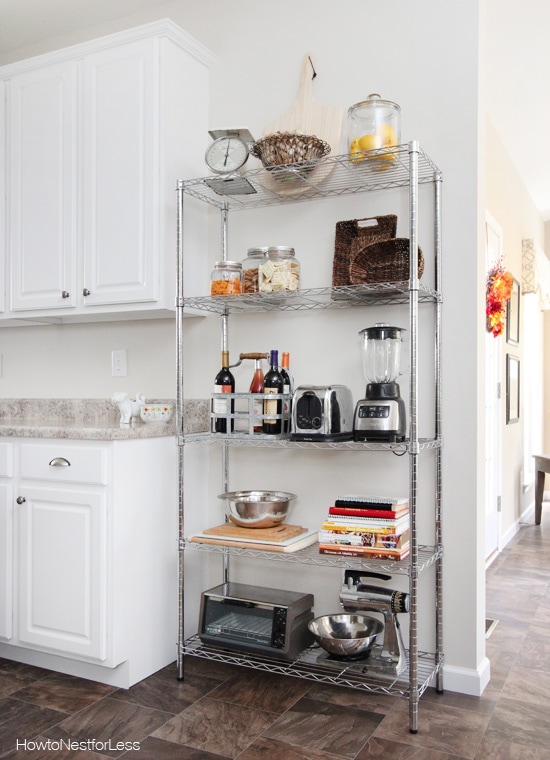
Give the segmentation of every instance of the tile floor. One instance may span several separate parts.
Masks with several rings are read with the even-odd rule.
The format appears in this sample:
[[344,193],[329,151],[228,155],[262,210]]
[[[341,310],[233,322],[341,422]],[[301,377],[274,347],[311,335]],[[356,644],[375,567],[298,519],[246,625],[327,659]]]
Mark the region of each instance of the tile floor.
[[[428,689],[420,701],[418,734],[408,732],[408,707],[405,700],[366,694],[339,687],[316,684],[273,674],[264,674],[192,658],[186,661],[186,681],[178,682],[172,665],[126,691],[0,659],[0,759],[29,758],[36,760],[99,760],[116,757],[144,760],[214,760],[233,758],[240,760],[334,760],[341,758],[356,760],[548,760],[550,741],[550,639],[546,636],[550,621],[550,512],[541,526],[525,525],[487,571],[487,617],[498,621],[487,642],[493,677],[481,699],[450,692],[439,695]],[[54,743],[63,738],[76,744],[73,750]],[[32,742],[44,742],[42,750]]]

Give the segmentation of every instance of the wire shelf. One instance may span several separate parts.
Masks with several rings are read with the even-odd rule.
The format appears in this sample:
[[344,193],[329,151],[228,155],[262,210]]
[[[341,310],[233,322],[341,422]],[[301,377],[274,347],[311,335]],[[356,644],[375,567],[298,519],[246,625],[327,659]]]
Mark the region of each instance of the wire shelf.
[[[409,440],[397,443],[358,441],[306,441],[294,440],[280,436],[257,435],[251,435],[244,433],[219,434],[206,432],[197,432],[183,436],[183,441],[187,444],[211,444],[219,442],[227,442],[234,446],[261,448],[297,448],[309,450],[318,449],[334,449],[362,451],[390,451],[397,455],[404,455],[409,449]],[[418,442],[418,450],[428,450],[441,448],[443,440],[432,438],[420,438]]]
[[178,181],[178,186],[183,192],[219,209],[233,210],[262,207],[367,192],[374,190],[408,187],[410,179],[409,151],[413,150],[418,153],[418,184],[431,183],[441,176],[440,170],[415,142],[391,148],[395,161],[380,160],[379,155],[387,155],[387,149],[372,150],[365,154],[365,160],[355,163],[351,162],[348,155],[329,156],[323,159],[295,164],[289,164],[269,170],[263,168],[223,177],[208,177]]
[[[319,553],[318,545],[315,544],[295,552],[284,552],[266,551],[221,545],[209,544],[194,542],[189,539],[181,539],[180,549],[189,549],[271,561],[281,561],[307,565],[339,567],[345,569],[360,569],[399,575],[410,575],[410,557],[402,561],[374,559],[370,560],[363,557],[351,557],[340,555],[325,555]],[[422,572],[444,555],[442,546],[436,547],[423,545],[418,547],[418,561],[416,566],[417,572]]]
[[[399,282],[306,289],[291,292],[242,294],[226,296],[191,297],[183,300],[184,308],[196,311],[203,311],[220,314],[267,311],[304,311],[322,309],[346,308],[364,306],[399,304],[409,303],[409,281]],[[437,303],[441,300],[439,293],[419,282],[418,297],[419,302]]]
[[[408,667],[401,675],[368,673],[368,661],[338,661],[319,658],[323,651],[320,647],[314,646],[306,650],[294,661],[287,662],[266,656],[232,651],[211,645],[204,645],[197,635],[183,641],[181,648],[181,654],[283,675],[297,677],[321,683],[344,686],[369,692],[374,692],[393,696],[408,697],[410,688]],[[417,680],[418,696],[422,695],[443,664],[443,658],[438,662],[433,654],[419,651],[418,656]]]

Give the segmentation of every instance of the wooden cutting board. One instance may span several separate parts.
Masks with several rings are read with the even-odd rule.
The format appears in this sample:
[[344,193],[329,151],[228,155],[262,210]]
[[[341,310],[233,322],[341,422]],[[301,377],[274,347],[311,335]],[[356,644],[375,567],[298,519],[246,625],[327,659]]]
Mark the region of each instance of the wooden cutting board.
[[246,528],[229,523],[217,526],[203,530],[203,535],[211,535],[215,537],[231,538],[236,540],[241,539],[249,539],[258,542],[264,541],[279,542],[283,542],[289,539],[307,532],[307,528],[286,524],[282,524],[269,528]]
[[331,146],[331,155],[338,155],[340,151],[340,144],[344,112],[342,108],[325,105],[316,100],[313,95],[314,57],[312,53],[306,53],[303,59],[301,73],[301,81],[298,94],[290,109],[267,125],[264,131],[264,136],[277,132],[296,132],[308,135],[314,135],[326,141]]

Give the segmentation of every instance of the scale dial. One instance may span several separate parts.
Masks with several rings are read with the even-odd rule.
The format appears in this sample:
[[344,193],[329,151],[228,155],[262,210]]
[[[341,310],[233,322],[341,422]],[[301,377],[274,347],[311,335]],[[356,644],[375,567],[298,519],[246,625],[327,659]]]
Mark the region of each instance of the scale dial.
[[236,135],[226,135],[214,140],[208,148],[205,155],[205,161],[210,170],[217,174],[228,174],[236,172],[244,166],[249,156],[249,146],[247,142]]

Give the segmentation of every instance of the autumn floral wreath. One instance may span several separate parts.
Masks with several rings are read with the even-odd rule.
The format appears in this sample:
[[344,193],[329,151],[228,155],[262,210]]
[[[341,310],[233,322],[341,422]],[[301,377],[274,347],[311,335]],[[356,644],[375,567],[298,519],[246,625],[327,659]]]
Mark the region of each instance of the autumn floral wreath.
[[501,259],[488,271],[486,287],[486,331],[492,333],[494,337],[498,337],[503,331],[505,322],[506,306],[510,298],[513,285],[513,277],[511,273],[505,270]]

